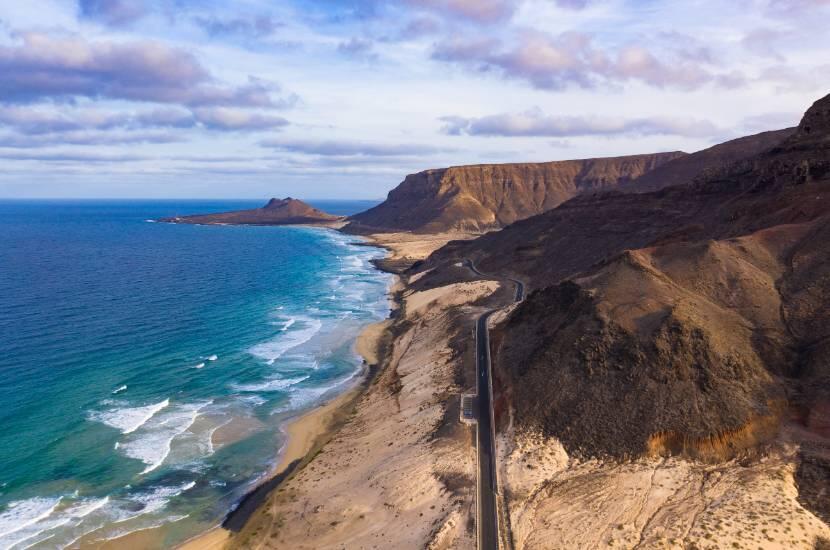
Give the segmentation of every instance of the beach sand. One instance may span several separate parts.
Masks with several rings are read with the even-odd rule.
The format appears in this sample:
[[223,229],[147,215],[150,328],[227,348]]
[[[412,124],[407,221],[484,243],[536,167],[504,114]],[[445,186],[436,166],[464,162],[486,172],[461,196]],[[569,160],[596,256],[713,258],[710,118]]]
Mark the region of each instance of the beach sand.
[[[291,466],[296,464],[294,474],[330,439],[354,402],[363,390],[362,382],[368,374],[368,368],[361,383],[342,394],[296,418],[287,423],[284,427],[286,442],[281,452],[280,460],[271,475],[271,479],[285,474]],[[365,364],[370,366],[378,364],[384,337],[390,322],[388,320],[368,325],[359,335],[355,344],[355,351],[363,357]],[[217,526],[209,531],[190,540],[179,546],[179,550],[217,550],[227,547],[233,542],[232,531],[221,526]]]
[[[472,430],[458,421],[459,397],[475,386],[473,351],[468,336],[473,318],[487,307],[477,303],[500,289],[498,283],[492,282],[457,283],[421,292],[403,291],[399,296],[401,307],[391,322],[365,330],[362,338],[381,332],[388,343],[377,358],[383,363],[381,369],[358,399],[338,431],[305,466],[268,495],[240,532],[231,536],[229,548],[474,548],[475,457]],[[420,258],[447,240],[443,238],[422,241],[413,236],[392,236],[385,243],[395,242],[396,256],[411,260]]]
[[[475,546],[474,524],[475,460],[473,430],[457,422],[459,396],[475,387],[472,347],[467,348],[471,320],[485,309],[475,304],[500,288],[496,282],[463,282],[421,292],[406,290],[400,280],[392,290],[398,294],[400,310],[389,320],[367,326],[356,340],[355,349],[372,368],[362,382],[346,393],[286,424],[287,442],[271,478],[247,504],[242,517],[232,515],[233,530],[218,526],[180,546],[184,550],[239,548],[286,548],[399,547],[466,548]],[[390,257],[408,264],[423,258],[449,240],[469,237],[463,234],[418,236],[408,234],[372,235],[372,243],[390,249]],[[112,548],[153,548],[152,535],[142,531],[115,541]]]
[[[367,325],[355,341],[355,350],[364,360],[365,369],[363,375],[352,388],[296,418],[289,420],[283,427],[286,437],[286,443],[280,451],[280,460],[268,478],[272,480],[287,476],[290,468],[295,475],[335,433],[354,406],[355,401],[363,393],[367,379],[382,359],[384,346],[388,344],[388,331],[391,321],[387,320]],[[159,528],[149,528],[107,541],[83,541],[82,548],[106,550],[143,550],[164,547]],[[233,532],[219,525],[177,546],[181,550],[219,550],[233,546]],[[258,428],[258,420],[239,418],[215,431],[213,442],[217,447],[239,440]],[[254,511],[260,503],[254,503]],[[243,523],[245,518],[237,520]]]

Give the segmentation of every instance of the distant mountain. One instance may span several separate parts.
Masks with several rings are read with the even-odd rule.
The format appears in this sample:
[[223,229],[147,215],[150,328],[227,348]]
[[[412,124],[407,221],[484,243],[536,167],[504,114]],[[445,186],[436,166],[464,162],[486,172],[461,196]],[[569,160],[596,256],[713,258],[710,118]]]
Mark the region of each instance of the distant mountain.
[[479,232],[500,228],[514,222],[549,210],[580,193],[607,190],[626,184],[670,161],[685,155],[682,151],[620,157],[538,163],[494,164],[463,166],[429,170],[407,176],[403,182],[389,193],[386,201],[370,210],[350,217],[348,230],[355,232],[410,231],[421,233],[435,233],[452,231]]
[[279,225],[302,224],[330,224],[343,220],[342,217],[331,215],[313,207],[302,201],[288,197],[284,199],[272,198],[264,207],[253,209],[213,214],[191,215],[178,217],[166,218],[160,221],[175,223],[221,225]]
[[716,169],[727,164],[753,157],[778,145],[795,132],[796,128],[790,128],[782,130],[765,132],[732,140],[691,154],[679,157],[648,172],[626,185],[621,186],[621,190],[636,192],[649,192],[672,186],[688,183],[708,170]]
[[[829,95],[810,107],[796,131],[761,154],[707,170],[690,183],[643,194],[612,192],[578,196],[555,209],[469,241],[450,243],[414,270],[451,266],[465,257],[474,260],[481,271],[522,278],[533,291],[496,331],[493,341],[498,394],[512,403],[516,429],[537,430],[557,438],[574,454],[626,456],[678,453],[709,459],[729,458],[776,435],[779,424],[794,418],[814,437],[830,438],[830,99]],[[429,286],[441,268],[423,274],[416,285]]]

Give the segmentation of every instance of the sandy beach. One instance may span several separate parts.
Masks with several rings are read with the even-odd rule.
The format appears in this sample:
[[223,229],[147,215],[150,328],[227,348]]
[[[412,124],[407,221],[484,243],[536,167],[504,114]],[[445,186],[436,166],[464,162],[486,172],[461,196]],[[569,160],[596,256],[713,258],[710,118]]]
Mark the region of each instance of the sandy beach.
[[[373,373],[372,367],[377,365],[382,352],[381,347],[389,324],[388,320],[368,325],[359,335],[355,344],[355,351],[362,356],[367,367],[358,381],[352,388],[302,415],[286,423],[283,428],[286,435],[286,443],[280,451],[280,461],[268,477],[272,480],[286,474],[291,467],[293,475],[299,471],[334,434],[365,387],[367,380]],[[178,546],[182,550],[217,550],[229,546],[233,541],[233,531],[222,526],[218,526]],[[138,534],[133,541],[131,536],[118,539],[118,547],[135,542],[134,546],[125,546],[131,548],[141,548],[146,539]]]

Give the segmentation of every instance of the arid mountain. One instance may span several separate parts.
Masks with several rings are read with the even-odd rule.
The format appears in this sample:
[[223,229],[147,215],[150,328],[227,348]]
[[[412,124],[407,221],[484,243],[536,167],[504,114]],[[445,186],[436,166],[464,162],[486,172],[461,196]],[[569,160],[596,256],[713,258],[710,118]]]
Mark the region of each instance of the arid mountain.
[[350,217],[349,230],[356,232],[377,231],[411,231],[421,233],[437,233],[451,231],[481,232],[500,228],[516,221],[544,212],[581,193],[612,189],[631,181],[686,153],[673,152],[622,157],[537,163],[473,165],[430,170],[407,176],[401,184],[390,192],[385,202],[365,212]]
[[629,183],[621,186],[621,190],[641,193],[659,190],[666,187],[688,183],[708,170],[716,169],[727,164],[754,157],[774,147],[793,134],[795,127],[782,130],[765,132],[732,140],[688,155],[679,157],[648,172]]
[[330,215],[299,200],[288,197],[284,199],[272,198],[264,207],[260,208],[222,213],[184,216],[180,217],[166,218],[160,221],[175,223],[218,225],[276,225],[333,223],[342,220],[342,217]]
[[[771,437],[786,418],[795,417],[816,437],[830,437],[830,95],[811,106],[796,131],[777,146],[751,158],[707,171],[692,183],[645,194],[605,193],[579,196],[552,210],[472,241],[451,243],[415,269],[420,271],[471,257],[482,271],[522,278],[534,291],[495,332],[494,347],[500,394],[512,404],[519,429],[539,430],[562,441],[570,453],[621,456],[680,453],[707,459],[728,458]],[[419,279],[420,285],[429,286],[432,271]]]

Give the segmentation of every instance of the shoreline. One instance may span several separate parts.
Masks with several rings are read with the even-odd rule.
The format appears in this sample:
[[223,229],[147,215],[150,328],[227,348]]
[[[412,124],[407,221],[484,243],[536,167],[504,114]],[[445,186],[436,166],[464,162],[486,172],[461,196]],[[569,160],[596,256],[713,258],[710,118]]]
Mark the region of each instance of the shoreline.
[[371,360],[383,359],[383,339],[391,322],[390,318],[366,326],[356,339],[355,350],[365,359],[362,371],[355,378],[354,384],[342,393],[293,418],[286,420],[281,427],[287,439],[278,452],[281,456],[277,465],[243,496],[236,507],[227,514],[220,524],[176,546],[177,550],[218,550],[231,540],[233,534],[239,531],[253,514],[260,509],[261,504],[270,492],[302,469],[337,431],[352,407],[379,372],[379,364]]
[[[241,530],[253,514],[260,510],[261,505],[272,491],[302,470],[337,432],[342,424],[347,419],[352,408],[377,376],[386,357],[386,339],[395,311],[401,306],[395,297],[395,289],[399,287],[401,280],[398,275],[372,261],[376,269],[390,273],[393,279],[387,291],[390,306],[390,314],[386,319],[369,324],[361,330],[354,342],[354,350],[363,360],[360,373],[356,374],[353,383],[341,393],[297,416],[286,420],[280,427],[287,439],[278,451],[279,460],[274,468],[263,476],[238,502],[235,508],[229,511],[219,524],[175,546],[176,550],[219,550],[226,547],[235,533]],[[368,236],[361,236],[368,241],[362,244],[379,248],[392,252],[389,248]],[[131,547],[128,535],[116,540],[123,547]],[[314,227],[332,230],[341,233],[338,228],[315,225]]]

